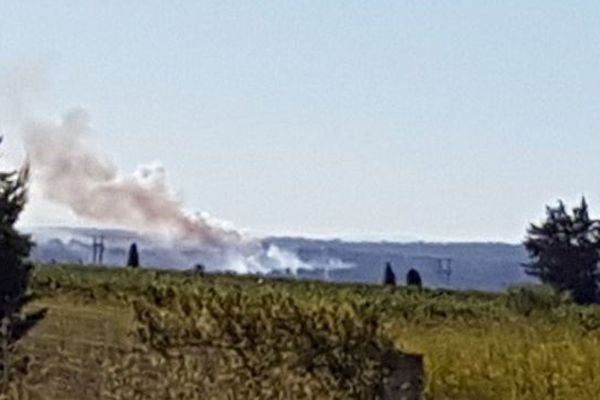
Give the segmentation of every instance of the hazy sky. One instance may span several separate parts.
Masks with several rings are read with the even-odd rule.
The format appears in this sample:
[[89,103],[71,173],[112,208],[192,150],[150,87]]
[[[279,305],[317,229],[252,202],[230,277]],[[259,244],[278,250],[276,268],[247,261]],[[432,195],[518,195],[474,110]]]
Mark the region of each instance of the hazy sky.
[[[541,218],[545,205],[561,197],[570,202],[585,193],[594,212],[600,209],[600,5],[595,1],[388,1],[241,1],[0,1],[0,64],[3,75],[19,72],[26,86],[41,90],[21,95],[21,108],[4,104],[2,125],[8,137],[4,155],[21,146],[13,128],[19,114],[55,118],[73,107],[85,107],[91,114],[96,146],[128,174],[139,164],[160,160],[189,210],[202,210],[260,234],[286,233],[328,236],[449,240],[521,240],[528,222]],[[74,223],[71,214],[44,203],[36,194],[24,222],[28,224]]]

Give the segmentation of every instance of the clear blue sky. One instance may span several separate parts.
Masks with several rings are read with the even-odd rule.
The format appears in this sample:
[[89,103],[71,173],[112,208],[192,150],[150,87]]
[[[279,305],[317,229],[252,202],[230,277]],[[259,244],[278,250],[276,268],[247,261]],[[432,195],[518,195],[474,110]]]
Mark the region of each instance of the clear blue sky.
[[[180,190],[189,210],[202,210],[259,233],[288,233],[346,237],[409,238],[448,240],[520,240],[529,221],[541,218],[544,205],[560,198],[571,201],[586,193],[593,211],[600,209],[600,4],[594,1],[549,2],[545,1],[341,1],[209,1],[0,1],[0,65],[6,69],[14,65],[43,65],[46,88],[35,100],[36,113],[53,117],[76,105],[89,109],[97,134],[95,143],[127,173],[140,163],[161,160],[174,187]],[[68,217],[40,206],[29,213],[27,223],[71,223]]]

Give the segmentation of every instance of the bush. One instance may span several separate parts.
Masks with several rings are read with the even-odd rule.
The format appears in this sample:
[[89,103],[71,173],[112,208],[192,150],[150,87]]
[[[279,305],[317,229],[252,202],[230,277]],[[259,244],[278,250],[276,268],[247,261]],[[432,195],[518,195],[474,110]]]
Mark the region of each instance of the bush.
[[[384,362],[395,351],[391,343],[379,334],[378,316],[365,308],[349,305],[344,307],[317,305],[311,306],[301,305],[290,296],[274,291],[254,293],[233,288],[228,291],[216,291],[211,288],[165,286],[152,286],[148,298],[134,302],[137,325],[137,338],[145,344],[159,364],[170,365],[169,369],[182,370],[173,379],[185,376],[189,381],[178,386],[192,388],[200,385],[206,388],[214,387],[215,393],[202,393],[212,398],[222,392],[221,388],[233,388],[239,398],[310,398],[351,399],[376,398],[383,382]],[[211,357],[214,369],[200,376],[193,372],[203,368],[197,362],[198,354]],[[200,394],[187,392],[179,394],[189,398]]]
[[571,302],[570,297],[568,293],[560,293],[552,287],[548,285],[523,285],[510,288],[506,297],[507,305],[508,308],[522,315],[528,316],[535,312],[548,312]]

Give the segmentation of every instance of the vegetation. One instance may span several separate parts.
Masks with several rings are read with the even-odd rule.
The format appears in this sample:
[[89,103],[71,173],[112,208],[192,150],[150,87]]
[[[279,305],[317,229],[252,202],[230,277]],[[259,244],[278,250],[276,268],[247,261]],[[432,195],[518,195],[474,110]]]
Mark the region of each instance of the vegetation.
[[391,265],[391,263],[387,262],[389,263],[386,263],[384,272],[383,283],[385,285],[396,286],[396,277]]
[[[579,306],[547,287],[518,287],[505,294],[383,288],[370,285],[342,285],[209,274],[202,276],[163,271],[56,266],[37,268],[33,281],[34,289],[42,296],[37,305],[50,307],[50,314],[24,343],[35,357],[22,386],[34,393],[40,382],[58,382],[50,398],[76,399],[89,392],[86,398],[130,399],[209,398],[361,398],[377,379],[377,353],[392,347],[408,352],[423,354],[426,362],[426,399],[596,399],[600,384],[595,373],[600,367],[600,306]],[[309,360],[301,355],[310,353],[316,342],[322,347],[310,373]],[[80,366],[76,373],[65,366]],[[47,337],[62,337],[55,343]],[[81,344],[83,338],[93,344]],[[280,336],[287,340],[274,342]]]
[[551,285],[560,291],[571,293],[575,301],[583,304],[596,302],[598,298],[598,290],[600,254],[600,221],[591,219],[589,215],[586,200],[582,199],[580,206],[573,209],[572,215],[568,213],[564,204],[560,201],[558,207],[547,207],[547,219],[540,225],[531,224],[524,244],[533,261],[525,266],[528,274],[538,277],[543,282]]
[[422,280],[420,275],[417,270],[413,269],[410,269],[407,274],[406,278],[406,282],[407,286],[411,286],[421,288],[422,286]]
[[0,173],[0,347],[1,353],[0,366],[2,370],[2,393],[7,390],[12,365],[14,364],[14,345],[36,322],[44,316],[44,310],[28,315],[23,313],[23,306],[31,300],[28,289],[32,265],[24,261],[28,256],[32,246],[32,242],[28,236],[20,234],[14,226],[25,205],[27,196],[27,168],[20,172]]
[[127,266],[133,268],[138,268],[140,264],[138,251],[136,242],[134,243],[130,246],[128,254]]
[[[148,298],[135,301],[136,335],[151,351],[142,353],[140,359],[153,354],[161,365],[168,363],[180,372],[172,377],[165,371],[166,378],[156,384],[153,393],[163,393],[159,398],[181,398],[192,399],[237,397],[251,399],[276,398],[297,399],[306,398],[351,399],[376,398],[383,378],[383,363],[386,355],[394,353],[392,343],[377,334],[378,322],[374,313],[362,312],[354,303],[340,310],[325,304],[302,305],[286,292],[270,290],[253,293],[248,291],[226,290],[219,291],[212,287],[183,284],[176,287],[169,285],[150,286]],[[128,366],[118,375],[124,394],[139,375]],[[175,396],[170,395],[174,384],[182,379],[181,370],[190,383],[180,388]],[[203,359],[209,356],[216,362],[209,371]],[[205,371],[201,376],[193,377],[200,370]]]

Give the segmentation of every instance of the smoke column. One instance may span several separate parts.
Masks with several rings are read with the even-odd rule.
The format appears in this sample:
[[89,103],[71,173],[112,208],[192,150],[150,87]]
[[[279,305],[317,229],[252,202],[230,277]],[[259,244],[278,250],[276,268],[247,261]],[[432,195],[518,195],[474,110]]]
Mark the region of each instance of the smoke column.
[[184,212],[166,182],[164,168],[159,165],[142,166],[131,176],[121,176],[113,163],[103,158],[89,146],[88,139],[92,132],[88,115],[84,110],[79,109],[68,112],[60,121],[30,121],[21,127],[32,169],[34,184],[39,186],[47,199],[68,207],[77,215],[85,219],[127,227],[141,232],[159,234],[192,244],[207,254],[211,269],[227,269],[242,273],[265,272],[283,268],[295,271],[299,268],[311,268],[294,255],[272,245],[265,249],[261,242],[202,215],[190,215]]

